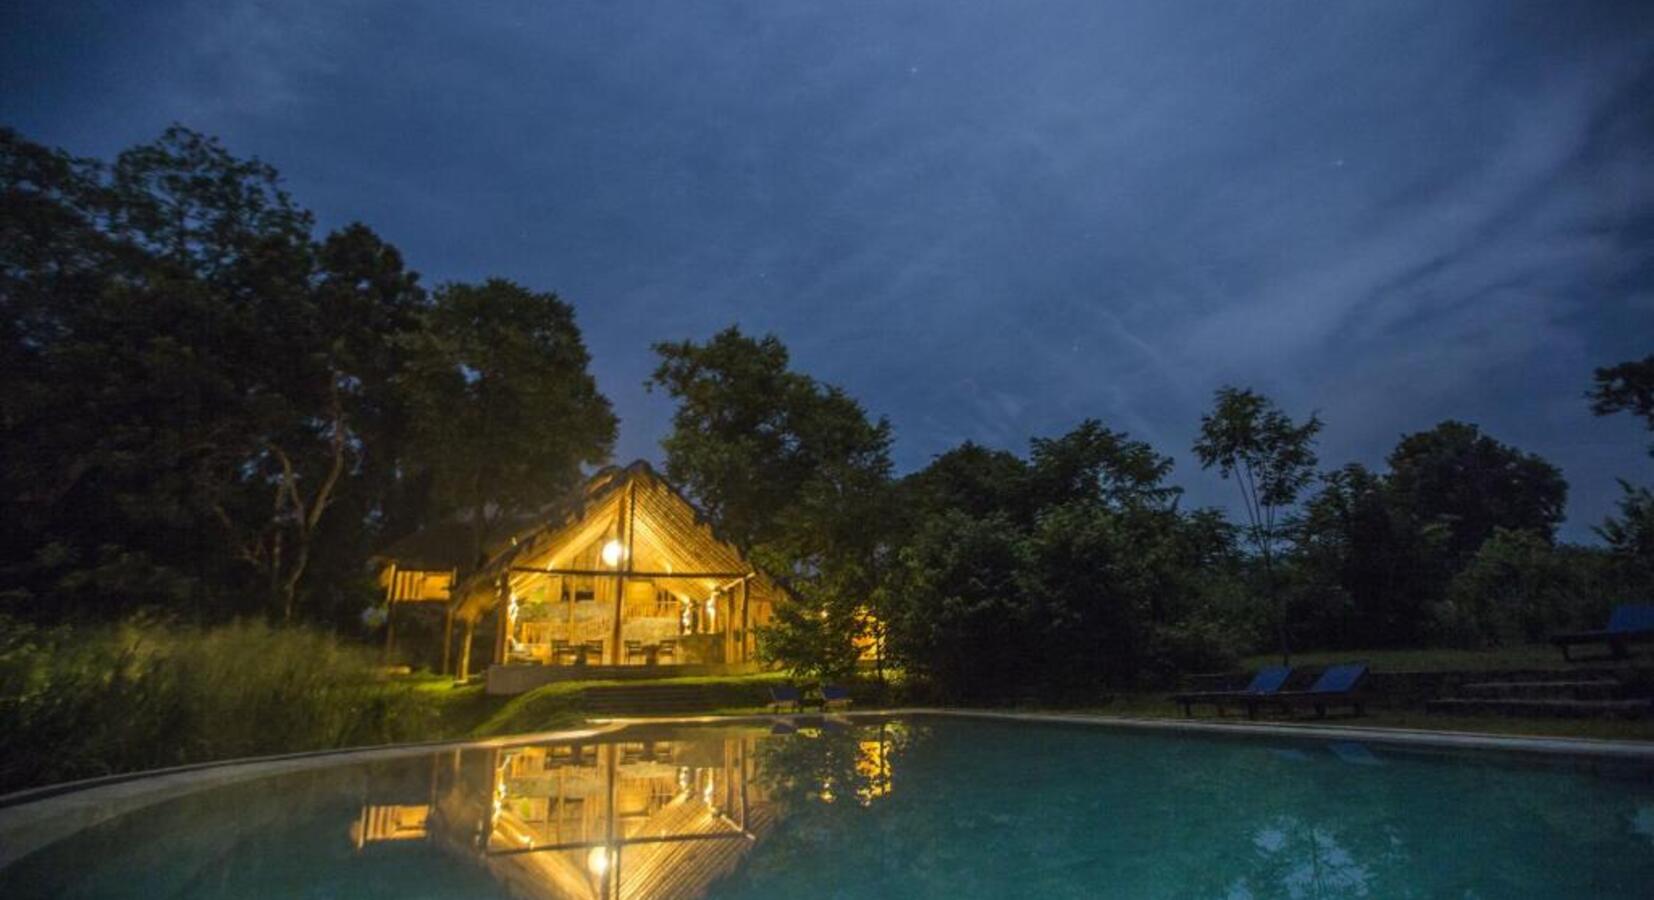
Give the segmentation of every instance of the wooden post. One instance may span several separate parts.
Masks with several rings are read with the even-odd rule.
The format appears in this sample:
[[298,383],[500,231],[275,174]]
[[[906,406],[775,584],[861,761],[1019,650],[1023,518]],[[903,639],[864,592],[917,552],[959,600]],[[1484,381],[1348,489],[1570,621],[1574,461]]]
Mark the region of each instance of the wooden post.
[[441,662],[441,674],[446,675],[451,674],[450,664],[453,624],[453,609],[451,601],[445,608],[443,632],[443,642]]
[[741,608],[741,638],[740,661],[745,662],[750,660],[751,656],[750,591],[750,578],[744,578],[741,582],[741,594],[740,598]]
[[722,620],[723,637],[722,641],[723,649],[723,660],[726,664],[735,661],[734,639],[735,633],[735,592],[726,590],[722,594],[723,604],[719,614]]
[[470,673],[470,659],[475,627],[475,619],[465,619],[464,624],[457,679],[461,682],[468,681]]
[[396,592],[397,572],[397,565],[392,561],[387,576],[386,601],[387,618],[386,623],[386,643],[383,653],[382,664],[389,666],[394,644],[394,605]]
[[630,571],[633,564],[632,553],[632,533],[635,516],[635,498],[636,484],[635,480],[628,483],[624,504],[617,518],[617,531],[623,533],[623,556],[617,569],[615,584],[616,594],[609,652],[609,664],[620,665],[624,660],[622,653],[622,616],[625,597],[626,574]]
[[494,644],[493,664],[502,665],[506,662],[506,650],[508,646],[511,617],[509,608],[511,599],[510,579],[509,571],[501,574],[497,592],[496,615],[496,632]]

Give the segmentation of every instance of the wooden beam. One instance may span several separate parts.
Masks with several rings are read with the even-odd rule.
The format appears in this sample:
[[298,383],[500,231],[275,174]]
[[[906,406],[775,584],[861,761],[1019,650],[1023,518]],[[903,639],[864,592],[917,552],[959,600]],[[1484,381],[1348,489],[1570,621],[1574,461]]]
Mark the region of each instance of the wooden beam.
[[594,577],[611,577],[622,574],[630,578],[663,579],[703,579],[718,578],[734,580],[751,577],[752,572],[710,571],[668,572],[664,571],[642,571],[627,569],[623,573],[618,569],[589,569],[521,567],[513,566],[509,571],[518,573]]

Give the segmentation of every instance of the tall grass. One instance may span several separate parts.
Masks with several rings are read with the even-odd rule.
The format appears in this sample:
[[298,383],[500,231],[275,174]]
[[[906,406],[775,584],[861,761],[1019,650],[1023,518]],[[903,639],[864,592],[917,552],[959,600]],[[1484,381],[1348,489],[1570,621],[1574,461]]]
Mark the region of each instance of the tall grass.
[[318,631],[245,623],[202,629],[137,622],[117,626],[36,628],[0,620],[0,792],[66,780],[208,760],[379,743],[418,738],[431,713],[411,689],[376,679],[373,654]]

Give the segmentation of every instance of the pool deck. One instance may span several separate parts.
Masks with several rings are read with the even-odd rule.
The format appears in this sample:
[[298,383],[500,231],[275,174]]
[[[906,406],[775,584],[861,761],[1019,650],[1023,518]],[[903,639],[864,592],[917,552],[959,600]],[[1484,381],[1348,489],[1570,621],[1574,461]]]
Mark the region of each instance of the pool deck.
[[[639,725],[772,724],[778,721],[805,723],[822,721],[823,713],[791,713],[595,719],[583,728],[466,740],[439,741],[370,748],[319,751],[251,759],[220,761],[53,785],[0,796],[0,867],[56,840],[119,815],[184,794],[253,779],[323,767],[361,763],[440,752],[600,737]],[[833,712],[825,715],[834,720],[874,720],[901,717],[941,717],[1095,727],[1148,733],[1166,732],[1235,738],[1350,741],[1390,747],[1429,750],[1489,751],[1533,757],[1654,765],[1654,742],[1508,735],[1313,723],[1245,723],[1187,719],[1135,718],[1094,714],[1051,713],[921,707]]]

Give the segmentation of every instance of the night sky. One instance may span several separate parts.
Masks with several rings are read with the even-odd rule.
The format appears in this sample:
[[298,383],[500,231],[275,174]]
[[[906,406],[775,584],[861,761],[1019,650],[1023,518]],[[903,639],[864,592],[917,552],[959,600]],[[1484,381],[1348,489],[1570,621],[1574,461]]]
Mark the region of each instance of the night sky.
[[361,219],[397,245],[428,283],[503,275],[574,303],[602,386],[623,420],[617,458],[657,457],[671,402],[643,391],[655,340],[705,337],[729,323],[781,337],[801,370],[844,387],[895,426],[897,468],[906,472],[964,439],[1016,450],[1092,416],[1172,453],[1193,502],[1229,504],[1234,487],[1200,471],[1187,450],[1214,388],[1229,382],[1265,391],[1294,415],[1323,414],[1322,464],[1379,463],[1400,435],[1455,417],[1560,464],[1572,486],[1565,537],[1585,540],[1618,495],[1615,476],[1654,483],[1647,433],[1630,417],[1593,419],[1583,399],[1593,368],[1654,353],[1654,3],[1282,0],[1006,2],[451,2],[16,2],[0,6],[0,122],[76,154],[108,157],[178,121],[275,165],[324,228]]

